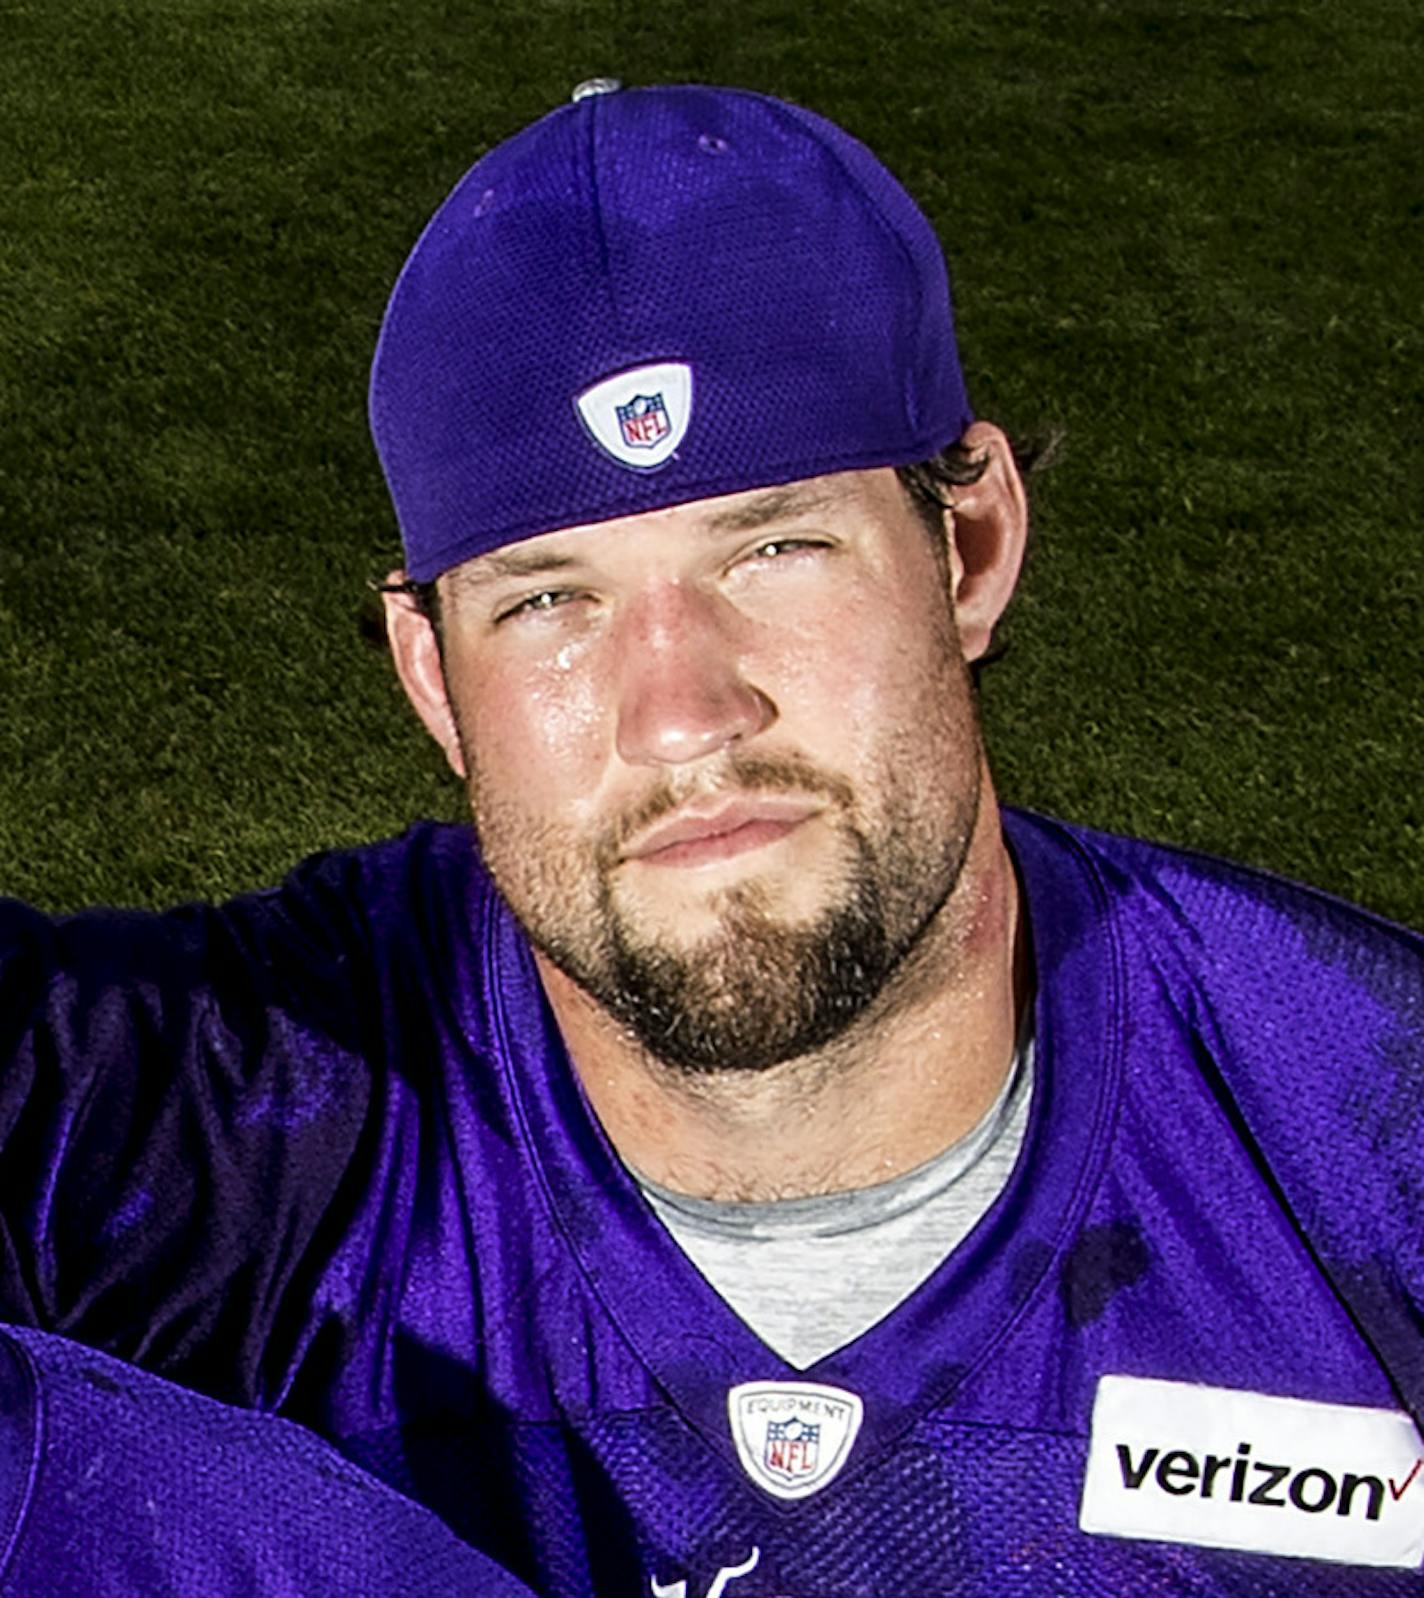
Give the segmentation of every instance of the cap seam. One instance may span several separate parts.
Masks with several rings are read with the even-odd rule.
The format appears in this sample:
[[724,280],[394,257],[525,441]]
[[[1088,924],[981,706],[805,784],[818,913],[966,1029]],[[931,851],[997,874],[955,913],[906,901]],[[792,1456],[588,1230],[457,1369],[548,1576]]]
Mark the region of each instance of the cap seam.
[[[881,231],[888,234],[908,270],[914,299],[911,336],[917,332],[923,321],[923,288],[919,264],[897,225],[885,214],[857,175],[847,164],[841,153],[828,142],[804,108],[765,97],[790,120],[800,123],[802,131],[813,135],[817,144],[837,166]],[[910,400],[911,382],[908,367],[901,376],[900,395],[906,422],[913,427],[918,427],[919,418],[915,414]],[[850,138],[855,137],[846,130],[840,130]]]
[[596,136],[602,114],[605,95],[591,97],[584,147],[592,213],[592,231],[595,244],[600,282],[610,307],[611,318],[621,337],[624,332],[624,321],[622,308],[613,277],[597,159]]

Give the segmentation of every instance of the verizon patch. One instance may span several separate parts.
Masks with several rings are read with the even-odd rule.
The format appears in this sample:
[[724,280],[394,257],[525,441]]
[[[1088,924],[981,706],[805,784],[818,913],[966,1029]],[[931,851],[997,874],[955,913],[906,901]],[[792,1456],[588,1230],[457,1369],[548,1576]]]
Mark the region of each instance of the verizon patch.
[[1316,1559],[1338,1563],[1416,1569],[1424,1558],[1424,1443],[1407,1415],[1384,1409],[1322,1403],[1177,1382],[1108,1375],[1098,1385],[1079,1525],[1090,1533]]

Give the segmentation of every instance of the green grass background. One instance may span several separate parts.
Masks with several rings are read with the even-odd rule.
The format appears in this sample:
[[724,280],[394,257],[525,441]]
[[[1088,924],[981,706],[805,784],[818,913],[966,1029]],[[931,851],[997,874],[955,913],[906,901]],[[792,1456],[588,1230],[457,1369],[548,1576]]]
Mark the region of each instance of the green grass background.
[[970,391],[980,412],[1021,431],[1061,431],[1061,462],[1036,485],[1036,547],[983,703],[1001,790],[1014,803],[1252,860],[1424,925],[1424,669],[1420,441],[1424,12],[1415,0],[1010,4],[1005,1],[675,4],[612,0],[0,0],[0,889],[56,907],[219,894],[272,879],[304,852],[382,835],[419,814],[458,815],[461,799],[400,699],[387,658],[364,637],[363,582],[395,562],[397,537],[363,421],[366,368],[388,287],[426,217],[475,157],[592,76],[731,82],[783,95],[831,115],[877,149],[927,209],[948,245]]

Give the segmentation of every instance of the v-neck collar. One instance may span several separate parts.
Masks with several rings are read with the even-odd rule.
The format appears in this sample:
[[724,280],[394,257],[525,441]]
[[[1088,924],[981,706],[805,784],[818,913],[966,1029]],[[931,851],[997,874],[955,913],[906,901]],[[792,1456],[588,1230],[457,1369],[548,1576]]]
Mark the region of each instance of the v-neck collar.
[[[556,1220],[588,1281],[621,1333],[680,1411],[732,1467],[737,1461],[727,1419],[728,1389],[752,1381],[810,1381],[850,1390],[863,1399],[866,1412],[846,1480],[872,1462],[925,1413],[942,1406],[1009,1329],[1076,1230],[1101,1164],[1120,1071],[1122,963],[1104,887],[1078,844],[1061,824],[1022,811],[1003,812],[1006,840],[1024,889],[1035,974],[1036,1082],[1027,1136],[1008,1186],[962,1244],[903,1302],[858,1338],[805,1370],[793,1368],[767,1347],[710,1286],[654,1215],[588,1106],[542,989],[527,941],[503,903],[492,897],[484,953],[490,999],[516,1112],[523,1124],[530,1158]],[[537,1026],[510,1024],[513,1015],[540,1019]]]

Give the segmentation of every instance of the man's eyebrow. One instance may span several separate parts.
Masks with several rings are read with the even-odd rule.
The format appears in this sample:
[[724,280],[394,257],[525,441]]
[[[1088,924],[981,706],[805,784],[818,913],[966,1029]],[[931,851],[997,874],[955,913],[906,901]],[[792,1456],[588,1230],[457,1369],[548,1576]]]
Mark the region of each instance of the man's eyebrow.
[[[745,532],[825,508],[835,497],[824,490],[814,490],[795,484],[767,491],[750,502],[712,515],[704,525],[708,532]],[[505,578],[533,576],[584,565],[584,557],[516,544],[484,555],[459,572],[457,581],[460,588],[478,589]]]
[[833,495],[823,489],[812,489],[796,484],[771,490],[748,503],[716,514],[706,524],[710,531],[751,531],[774,522],[824,509],[833,501]]
[[475,588],[503,578],[525,576],[572,567],[580,563],[575,557],[557,552],[523,548],[517,545],[486,554],[457,572],[458,586]]

